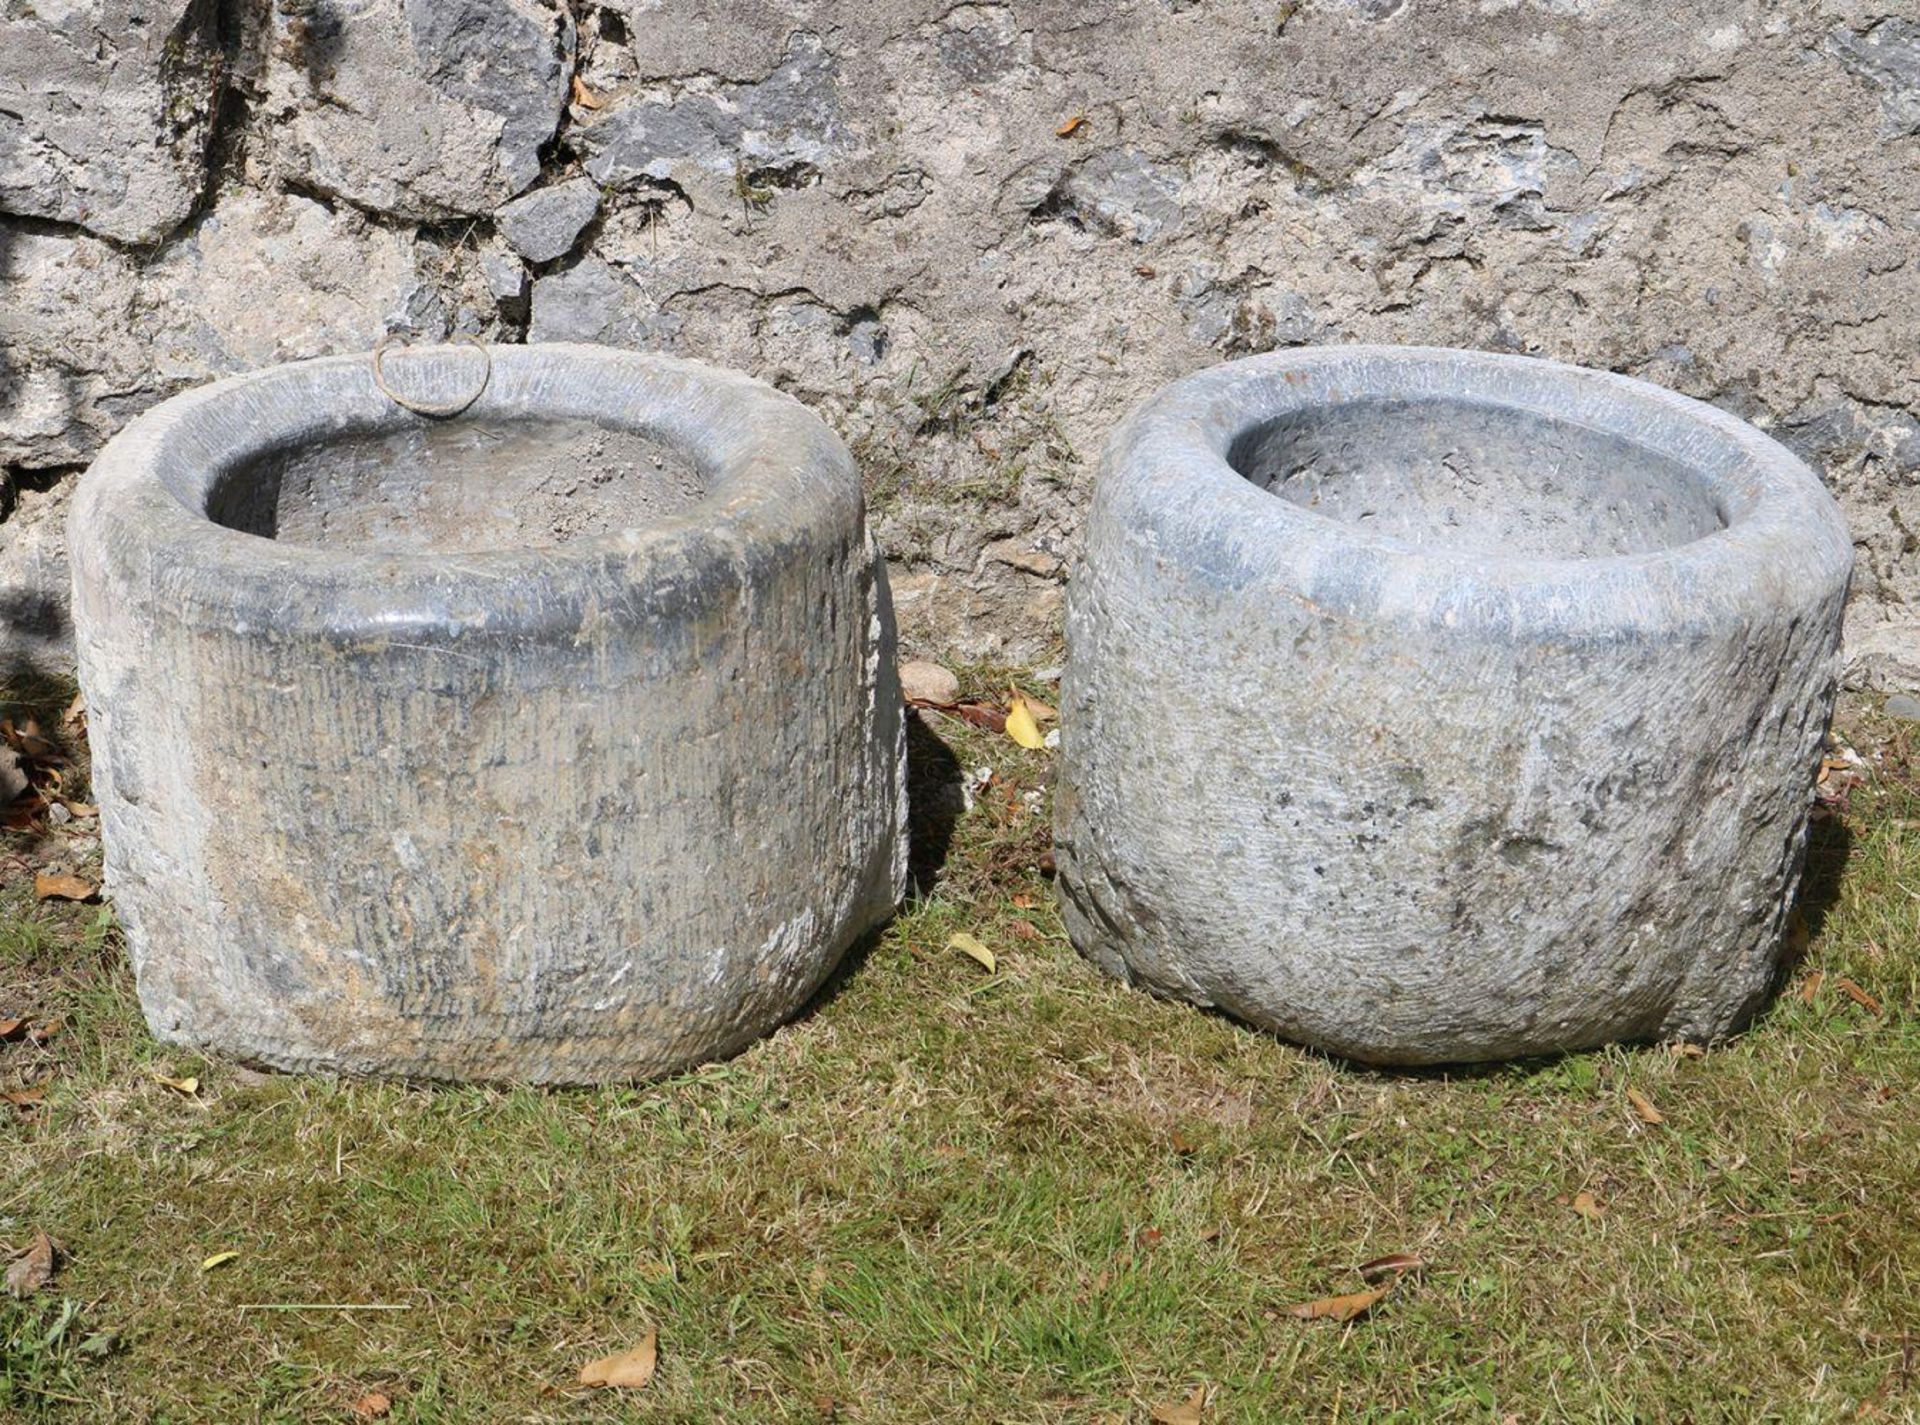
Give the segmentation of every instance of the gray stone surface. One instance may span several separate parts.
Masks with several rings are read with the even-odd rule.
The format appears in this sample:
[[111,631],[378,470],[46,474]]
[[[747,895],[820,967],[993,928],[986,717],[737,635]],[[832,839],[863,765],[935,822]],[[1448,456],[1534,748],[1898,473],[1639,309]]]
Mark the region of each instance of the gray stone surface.
[[[458,420],[429,425],[383,397],[363,356],[303,363],[212,384],[163,405],[120,434],[82,480],[69,521],[78,640],[111,893],[126,930],[144,1012],[158,1037],[281,1065],[441,1078],[579,1082],[648,1077],[738,1049],[800,1008],[856,939],[891,914],[905,876],[903,722],[884,569],[863,529],[857,477],[842,444],[803,407],[748,378],[697,363],[580,347],[494,347],[484,393]],[[471,346],[392,353],[385,379],[409,400],[444,401],[472,392],[487,365]]]
[[[1860,548],[1847,632],[1850,680],[1887,689],[1920,685],[1920,291],[1909,73],[1911,7],[1851,0],[1822,7],[1422,0],[1422,4],[883,3],[879,0],[477,1],[286,0],[225,7],[223,94],[202,205],[149,255],[74,230],[0,216],[1,323],[27,329],[25,346],[0,345],[0,459],[38,478],[78,467],[130,416],[219,365],[192,352],[276,346],[273,359],[366,347],[384,324],[521,341],[530,332],[705,357],[760,374],[821,412],[858,454],[909,645],[943,658],[1054,659],[1067,555],[1078,541],[1095,457],[1122,414],[1164,382],[1222,359],[1305,343],[1435,343],[1548,356],[1640,376],[1724,407],[1774,434],[1816,468],[1845,508]],[[503,203],[582,179],[606,186],[599,216],[569,253],[541,266],[530,297],[498,283]],[[259,260],[194,263],[206,222],[259,245]],[[147,306],[151,257],[176,297]]]
[[0,212],[65,222],[126,243],[155,243],[188,216],[204,187],[207,146],[223,91],[215,5],[207,0],[57,0],[51,4],[11,0],[0,8]]
[[531,185],[540,174],[540,149],[555,133],[570,81],[575,36],[568,9],[549,0],[407,0],[398,4],[351,0],[284,0],[271,11],[271,28],[258,52],[265,113],[274,117],[258,133],[287,179],[382,215],[415,220],[484,213]]
[[1115,436],[1102,466],[1069,607],[1056,830],[1061,900],[1073,943],[1100,965],[1162,994],[1220,1008],[1290,1038],[1366,1061],[1408,1064],[1494,1059],[1646,1038],[1717,1039],[1740,1027],[1771,986],[1801,865],[1811,792],[1836,687],[1842,609],[1854,553],[1836,505],[1794,455],[1731,416],[1640,382],[1527,359],[1424,349],[1347,347],[1257,357],[1186,378],[1153,398]]
[[1885,713],[1890,716],[1907,720],[1920,721],[1920,698],[1910,694],[1900,693],[1888,698],[1884,706]]
[[546,263],[567,254],[596,214],[599,206],[598,187],[588,179],[575,179],[527,194],[503,206],[495,213],[495,223],[501,235],[523,259],[533,263]]

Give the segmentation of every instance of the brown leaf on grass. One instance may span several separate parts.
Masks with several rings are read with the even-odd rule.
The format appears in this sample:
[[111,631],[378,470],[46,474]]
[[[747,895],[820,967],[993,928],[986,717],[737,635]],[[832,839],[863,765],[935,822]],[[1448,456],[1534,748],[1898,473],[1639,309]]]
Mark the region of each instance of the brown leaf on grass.
[[1588,1221],[1597,1222],[1601,1220],[1605,1210],[1593,1193],[1582,1189],[1574,1195],[1570,1208]]
[[1707,1051],[1701,1044],[1679,1040],[1670,1046],[1672,1052],[1676,1057],[1686,1059],[1700,1059],[1705,1057]]
[[1030,921],[1023,919],[1016,919],[1009,924],[1009,930],[1016,938],[1024,940],[1036,940],[1041,938],[1041,932]]
[[45,1095],[44,1087],[35,1086],[25,1088],[0,1092],[0,1099],[24,1112],[33,1110],[43,1102]]
[[1016,892],[1009,898],[1014,907],[1021,909],[1032,909],[1038,904],[1038,897],[1029,892]]
[[24,1017],[0,1019],[0,1042],[11,1042],[21,1037],[26,1031],[29,1021]]
[[197,1077],[174,1078],[156,1071],[151,1075],[158,1084],[184,1097],[192,1098],[198,1095],[200,1085]]
[[1303,1320],[1328,1319],[1340,1322],[1350,1322],[1367,1314],[1394,1289],[1395,1282],[1391,1281],[1386,1285],[1362,1292],[1326,1297],[1288,1307],[1287,1314]]
[[1150,1418],[1154,1425],[1202,1425],[1207,1389],[1204,1383],[1196,1386],[1184,1402],[1155,1405],[1150,1409]]
[[1626,1092],[1626,1096],[1636,1115],[1644,1122],[1650,1125],[1660,1125],[1666,1121],[1665,1116],[1646,1095],[1634,1088],[1629,1087]]
[[1176,1127],[1171,1134],[1171,1145],[1176,1153],[1188,1157],[1197,1151],[1197,1145]]
[[1799,997],[1803,1004],[1811,1005],[1817,996],[1826,978],[1825,971],[1815,970],[1806,977],[1799,990]]
[[385,1418],[391,1410],[392,1402],[389,1396],[379,1391],[371,1391],[354,1401],[350,1408],[356,1418],[362,1420],[375,1420]]
[[643,1340],[631,1350],[601,1358],[589,1363],[580,1370],[579,1382],[585,1386],[638,1389],[645,1386],[654,1375],[657,1363],[657,1331],[649,1331]]
[[1875,997],[1851,979],[1843,976],[1837,976],[1834,982],[1837,988],[1870,1014],[1877,1016],[1882,1013],[1882,1005]]
[[1420,1270],[1424,1265],[1423,1259],[1416,1255],[1405,1253],[1392,1253],[1369,1261],[1360,1265],[1358,1271],[1364,1281],[1370,1284],[1397,1280],[1402,1274]]
[[64,1021],[57,1018],[38,1022],[27,1030],[26,1037],[29,1042],[37,1046],[44,1046],[59,1034],[64,1029]]
[[45,1230],[36,1230],[34,1237],[25,1251],[10,1264],[5,1274],[5,1282],[8,1292],[15,1297],[25,1297],[39,1290],[50,1282],[54,1274],[56,1258],[54,1244]]
[[1070,137],[1082,127],[1086,122],[1084,114],[1075,114],[1063,121],[1055,130],[1057,136],[1063,138]]
[[29,717],[16,726],[11,719],[0,720],[0,739],[26,757],[33,759],[53,759],[57,757],[57,750],[52,743],[43,736],[35,719]]
[[97,894],[97,887],[80,877],[67,873],[40,872],[35,875],[35,895],[38,900],[58,899],[85,901]]
[[925,708],[945,714],[971,725],[997,733],[1005,732],[1007,712],[989,703],[971,700],[945,704],[911,700],[912,706]]

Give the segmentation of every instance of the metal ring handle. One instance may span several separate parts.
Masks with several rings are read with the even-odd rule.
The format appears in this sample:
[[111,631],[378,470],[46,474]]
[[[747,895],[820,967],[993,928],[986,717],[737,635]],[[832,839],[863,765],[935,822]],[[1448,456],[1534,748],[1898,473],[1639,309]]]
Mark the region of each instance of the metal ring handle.
[[413,413],[432,418],[449,418],[465,412],[486,390],[491,378],[491,355],[486,345],[471,335],[463,335],[456,340],[478,350],[483,358],[484,365],[480,381],[473,391],[462,399],[444,403],[418,402],[397,393],[388,385],[384,377],[383,362],[386,349],[396,341],[395,334],[390,333],[377,344],[372,353],[373,378],[378,389],[392,401]]

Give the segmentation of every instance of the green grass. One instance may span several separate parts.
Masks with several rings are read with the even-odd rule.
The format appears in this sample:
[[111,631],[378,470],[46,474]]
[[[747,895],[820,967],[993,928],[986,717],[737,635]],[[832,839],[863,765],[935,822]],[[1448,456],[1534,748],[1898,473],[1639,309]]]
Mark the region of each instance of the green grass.
[[[0,1244],[19,1248],[41,1227],[65,1250],[55,1282],[26,1301],[0,1300],[0,1420],[342,1421],[370,1390],[392,1397],[391,1421],[1134,1421],[1204,1385],[1213,1421],[1913,1420],[1920,1373],[1920,770],[1912,747],[1856,708],[1851,735],[1882,767],[1816,849],[1831,895],[1791,987],[1747,1036],[1697,1059],[1643,1046],[1468,1072],[1393,1074],[1348,1066],[1104,980],[1065,944],[1039,864],[1046,826],[1020,795],[1045,784],[1047,758],[950,722],[940,728],[956,765],[1000,775],[959,822],[942,876],[813,1012],[736,1059],[653,1086],[553,1092],[268,1076],[155,1045],[144,1032],[118,937],[98,906],[32,901],[29,865],[54,843],[30,832],[0,839],[0,1013],[66,1021],[50,1043],[0,1045],[0,1090],[44,1083],[38,1111],[0,1110]],[[1392,1251],[1425,1259],[1368,1318],[1348,1324],[1293,1320],[1289,1305],[1361,1287],[1357,1264]],[[572,1384],[583,1362],[634,1343],[657,1328],[660,1372],[643,1391],[586,1393]],[[964,928],[999,953],[995,976],[944,944]],[[395,1311],[255,1310],[289,1303],[388,1305]],[[1667,1115],[1653,1127],[1632,1111],[1631,1086]],[[1880,1000],[1878,1016],[1840,992],[1841,975]],[[155,1073],[199,1078],[193,1099],[157,1083]],[[1591,1222],[1569,1205],[1584,1190],[1605,1209]]]

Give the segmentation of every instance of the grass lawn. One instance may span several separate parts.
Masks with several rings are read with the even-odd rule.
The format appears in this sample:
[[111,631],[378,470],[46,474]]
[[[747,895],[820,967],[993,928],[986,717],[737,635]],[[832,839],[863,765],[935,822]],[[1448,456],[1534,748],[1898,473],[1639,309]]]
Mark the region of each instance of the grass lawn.
[[[0,1248],[20,1252],[44,1229],[60,1246],[52,1281],[20,1300],[0,1294],[0,1420],[352,1421],[493,1421],[1147,1421],[1263,1421],[1914,1420],[1920,1413],[1920,742],[1853,703],[1841,723],[1873,772],[1817,830],[1805,959],[1751,1033],[1700,1057],[1653,1045],[1459,1072],[1390,1073],[1349,1066],[1102,979],[1064,941],[1042,870],[1048,755],[950,720],[917,742],[922,790],[943,767],[995,773],[955,825],[939,877],[810,1013],[735,1060],[650,1086],[577,1091],[421,1086],[272,1075],[156,1045],[146,1035],[110,909],[35,896],[34,873],[51,866],[98,878],[91,817],[0,832],[0,1020],[25,1019],[0,1048],[0,1106]],[[1420,1258],[1370,1314],[1348,1322],[1290,1316],[1295,1304],[1364,1289],[1359,1265],[1393,1252]],[[658,1373],[638,1391],[579,1388],[582,1364],[640,1341],[657,1331]],[[998,954],[994,974],[946,943],[965,929]],[[45,728],[59,724],[61,689],[24,690]],[[74,731],[62,791],[83,801],[85,767]]]

